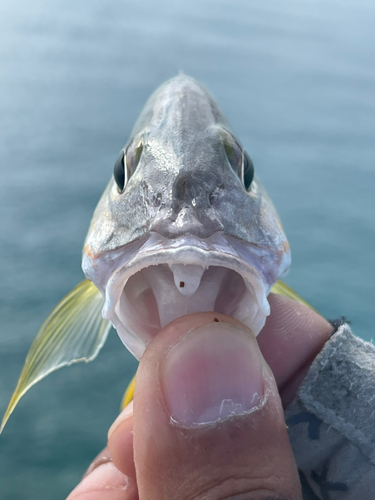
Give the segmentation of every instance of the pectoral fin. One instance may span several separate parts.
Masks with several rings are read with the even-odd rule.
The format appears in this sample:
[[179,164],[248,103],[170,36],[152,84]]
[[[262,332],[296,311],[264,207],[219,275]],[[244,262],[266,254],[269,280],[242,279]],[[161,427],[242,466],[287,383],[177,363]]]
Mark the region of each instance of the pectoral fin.
[[0,430],[0,434],[9,418],[20,399],[32,386],[52,372],[64,366],[83,361],[90,362],[97,356],[104,344],[111,326],[110,322],[102,319],[101,312],[104,300],[100,292],[91,281],[84,280],[75,288],[58,304],[45,321],[36,336],[30,348],[16,388],[3,418]]
[[303,299],[292,289],[287,285],[281,281],[279,281],[272,287],[271,292],[274,293],[290,298],[299,302],[314,310],[315,310],[312,306]]

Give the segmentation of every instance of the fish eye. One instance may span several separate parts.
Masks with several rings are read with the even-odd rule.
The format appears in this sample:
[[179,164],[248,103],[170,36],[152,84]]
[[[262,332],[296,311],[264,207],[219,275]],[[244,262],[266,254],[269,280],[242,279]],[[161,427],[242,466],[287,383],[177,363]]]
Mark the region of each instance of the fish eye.
[[224,150],[229,163],[235,173],[238,177],[242,178],[242,152],[240,148],[237,143],[232,144],[225,141],[224,144]]
[[125,154],[124,150],[122,150],[115,164],[113,173],[115,181],[119,190],[119,193],[123,191],[127,182],[127,169],[125,163]]
[[136,146],[138,147],[134,147],[134,143],[130,144],[130,145],[127,150],[125,155],[126,167],[128,171],[128,177],[130,178],[134,173],[139,163],[143,150],[143,143],[141,142]]
[[132,142],[128,147],[126,151],[122,150],[119,157],[116,162],[114,168],[114,177],[119,191],[121,194],[124,190],[130,177],[132,176],[138,165],[143,151],[143,143],[139,143],[139,145],[135,149]]
[[249,190],[250,187],[254,177],[254,167],[252,162],[250,158],[245,151],[244,149],[243,151],[243,172],[242,176],[243,180],[243,183],[246,190]]
[[225,153],[230,164],[233,170],[238,176],[242,181],[246,190],[250,188],[254,175],[254,169],[253,164],[251,160],[243,148],[241,148],[237,142],[231,143],[224,141],[224,147]]

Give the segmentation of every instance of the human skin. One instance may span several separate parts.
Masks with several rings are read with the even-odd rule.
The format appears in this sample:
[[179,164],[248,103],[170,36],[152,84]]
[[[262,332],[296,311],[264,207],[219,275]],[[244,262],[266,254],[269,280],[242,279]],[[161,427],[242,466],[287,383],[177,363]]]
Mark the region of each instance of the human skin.
[[[147,348],[141,360],[137,374],[134,401],[117,417],[108,434],[108,447],[98,455],[79,484],[69,496],[67,500],[186,500],[221,500],[229,498],[240,500],[301,500],[301,494],[296,465],[288,440],[283,410],[292,400],[311,363],[332,333],[332,326],[314,311],[299,303],[278,295],[270,294],[271,314],[256,340],[251,331],[237,320],[214,312],[198,313],[179,318],[162,329]],[[227,413],[220,401],[238,402]]]

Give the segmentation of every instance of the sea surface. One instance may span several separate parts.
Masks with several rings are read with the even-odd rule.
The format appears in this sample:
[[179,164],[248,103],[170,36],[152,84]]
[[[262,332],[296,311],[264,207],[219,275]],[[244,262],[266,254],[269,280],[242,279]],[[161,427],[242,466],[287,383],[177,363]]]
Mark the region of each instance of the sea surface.
[[[80,268],[81,248],[94,207],[110,177],[114,163],[147,97],[160,83],[182,71],[200,80],[215,96],[235,132],[251,155],[257,172],[278,209],[291,245],[294,264],[286,281],[327,318],[348,317],[356,334],[368,340],[374,336],[375,170],[375,3],[370,0],[267,0],[120,1],[20,0],[0,2],[0,315],[0,414],[5,411],[28,349],[42,321],[58,301],[84,277]],[[0,500],[64,500],[90,462],[106,443],[106,431],[117,414],[122,394],[137,365],[112,331],[97,361],[60,370],[33,388],[21,401],[0,438]]]

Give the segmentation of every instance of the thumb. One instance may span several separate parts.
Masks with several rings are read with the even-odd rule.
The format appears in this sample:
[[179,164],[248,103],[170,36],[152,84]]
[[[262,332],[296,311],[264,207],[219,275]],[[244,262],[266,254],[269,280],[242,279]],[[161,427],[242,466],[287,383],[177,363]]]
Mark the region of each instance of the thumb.
[[263,357],[252,332],[236,320],[214,313],[206,313],[182,318],[169,325],[155,337],[142,358],[137,375],[134,404],[134,456],[140,500],[203,499],[217,500],[227,498],[263,500],[301,499],[297,469],[288,439],[282,406],[274,377]]

